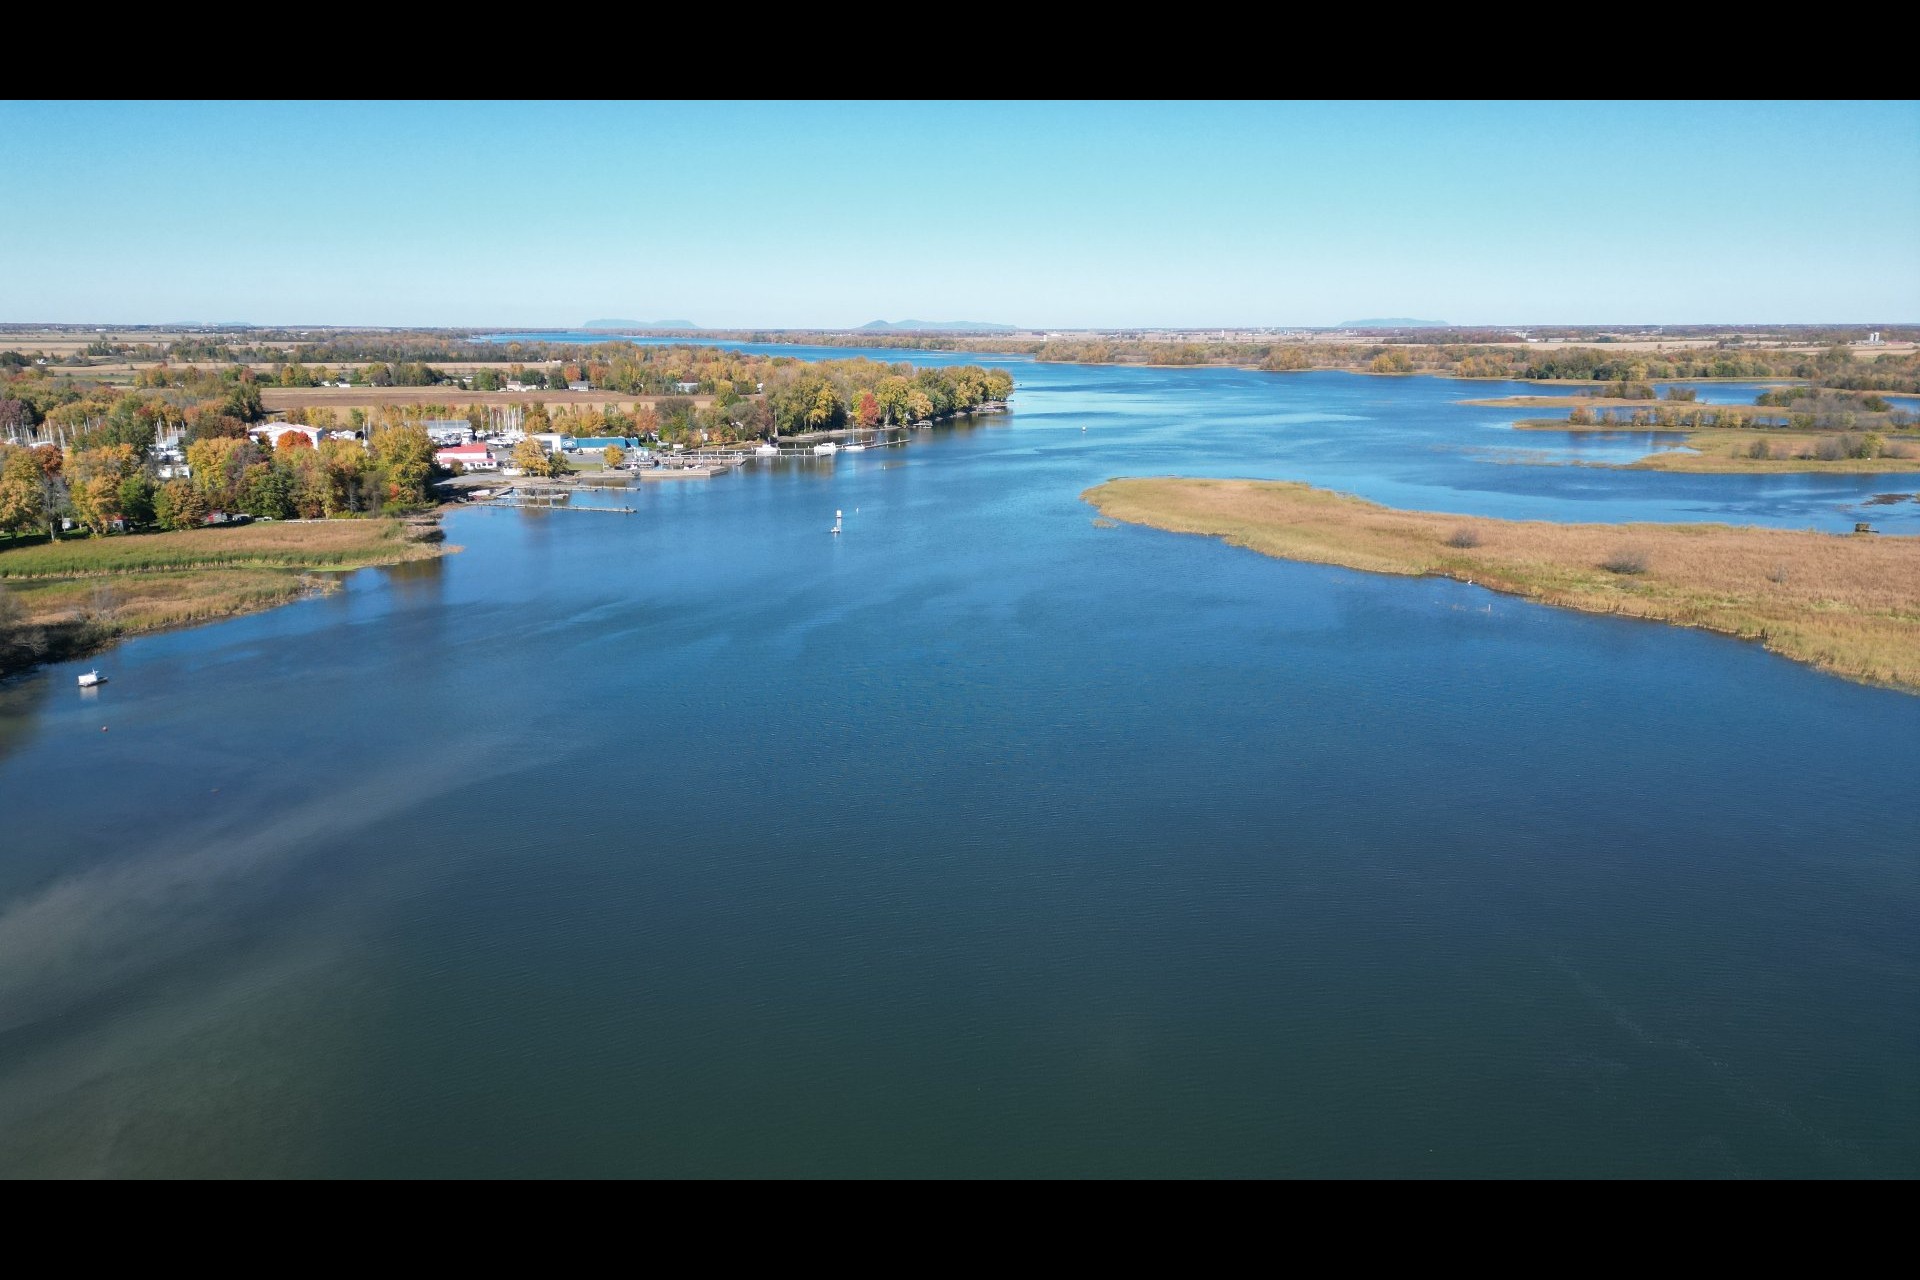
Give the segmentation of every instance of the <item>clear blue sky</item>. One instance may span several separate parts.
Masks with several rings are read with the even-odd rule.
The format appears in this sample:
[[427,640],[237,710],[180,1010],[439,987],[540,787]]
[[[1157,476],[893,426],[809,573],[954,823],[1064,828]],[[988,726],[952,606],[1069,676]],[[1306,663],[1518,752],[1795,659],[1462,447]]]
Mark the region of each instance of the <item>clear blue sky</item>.
[[1034,326],[1326,325],[1361,317],[1405,316],[1468,323],[1920,321],[1920,103],[1842,104],[1249,105],[1045,104],[496,105],[492,104],[0,104],[0,321],[572,326],[593,318],[688,319],[707,326],[844,327],[878,318],[998,321]]

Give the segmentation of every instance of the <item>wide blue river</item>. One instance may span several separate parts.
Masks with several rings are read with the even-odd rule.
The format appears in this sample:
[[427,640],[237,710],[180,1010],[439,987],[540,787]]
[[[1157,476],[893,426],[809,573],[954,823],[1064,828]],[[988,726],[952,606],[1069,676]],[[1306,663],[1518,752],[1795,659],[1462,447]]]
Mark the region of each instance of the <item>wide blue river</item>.
[[[1509,431],[1510,412],[1455,401],[1539,389],[1415,378],[1058,366],[1002,358],[1019,380],[1012,414],[914,434],[909,446],[631,489],[632,515],[464,510],[446,522],[458,555],[349,578],[344,591],[265,614],[127,643],[96,660],[112,683],[82,694],[68,664],[0,684],[0,1175],[1100,1175],[1913,1177],[1920,1174],[1920,698],[1846,683],[1720,636],[1530,605],[1469,586],[1279,562],[1209,540],[1098,525],[1079,493],[1110,476],[1170,473],[1303,479],[1416,509],[1569,520],[1711,520],[1920,534],[1920,502],[1867,505],[1915,478],[1682,476],[1606,469],[1648,442]],[[1712,386],[1706,398],[1751,401],[1752,386]]]

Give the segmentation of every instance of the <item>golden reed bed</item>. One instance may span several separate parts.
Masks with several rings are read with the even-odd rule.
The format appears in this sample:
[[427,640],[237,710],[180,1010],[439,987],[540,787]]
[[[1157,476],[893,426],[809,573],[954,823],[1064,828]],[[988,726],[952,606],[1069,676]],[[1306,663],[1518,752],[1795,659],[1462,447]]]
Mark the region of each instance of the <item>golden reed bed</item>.
[[1549,604],[1699,627],[1758,641],[1774,652],[1851,679],[1920,693],[1920,538],[1833,534],[1708,524],[1562,524],[1396,510],[1343,494],[1289,482],[1143,478],[1112,480],[1082,495],[1106,517],[1176,532],[1206,534],[1273,556],[1381,573],[1447,576]]

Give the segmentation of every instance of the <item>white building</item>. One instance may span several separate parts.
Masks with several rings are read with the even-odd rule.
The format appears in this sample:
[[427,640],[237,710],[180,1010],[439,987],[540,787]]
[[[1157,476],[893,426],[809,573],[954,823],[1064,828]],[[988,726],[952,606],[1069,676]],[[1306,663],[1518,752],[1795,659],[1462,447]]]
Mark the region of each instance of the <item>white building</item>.
[[561,433],[545,432],[535,434],[531,437],[541,443],[549,454],[557,454],[572,450],[575,446],[575,437]]
[[310,445],[317,446],[328,434],[324,428],[285,422],[267,422],[249,428],[249,434],[258,438],[269,447],[276,447],[278,440],[286,433],[293,432],[305,435]]
[[436,463],[446,467],[458,462],[466,472],[498,470],[499,463],[485,445],[478,443],[469,443],[437,450],[435,454]]

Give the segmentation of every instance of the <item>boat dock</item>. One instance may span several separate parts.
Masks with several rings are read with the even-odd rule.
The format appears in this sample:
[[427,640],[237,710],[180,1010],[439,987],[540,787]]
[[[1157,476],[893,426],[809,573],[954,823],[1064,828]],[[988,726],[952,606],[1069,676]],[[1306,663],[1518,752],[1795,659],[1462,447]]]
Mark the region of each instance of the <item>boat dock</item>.
[[572,506],[571,499],[576,490],[573,486],[551,485],[523,485],[514,486],[477,504],[493,507],[630,514],[635,513],[637,508],[626,506],[587,505]]

